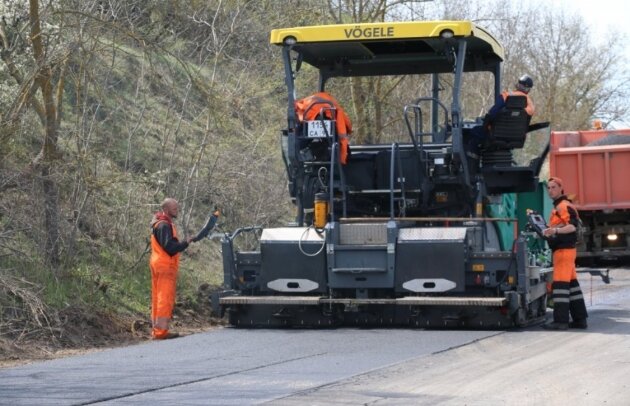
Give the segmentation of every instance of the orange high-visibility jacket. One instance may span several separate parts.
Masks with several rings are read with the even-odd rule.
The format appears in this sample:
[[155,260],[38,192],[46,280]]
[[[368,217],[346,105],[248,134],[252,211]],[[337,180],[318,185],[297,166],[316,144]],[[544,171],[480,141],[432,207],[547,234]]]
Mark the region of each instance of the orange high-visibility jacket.
[[[295,108],[299,122],[306,121],[316,120],[323,108],[323,113],[326,118],[336,120],[336,131],[338,136],[340,147],[340,160],[342,164],[346,164],[348,155],[349,142],[348,138],[352,131],[352,125],[350,120],[344,110],[333,96],[326,92],[319,92],[310,96],[300,99],[295,102]],[[336,110],[336,117],[332,117],[332,113],[330,107],[331,102]]]
[[[154,234],[153,232],[151,235],[151,245],[152,251],[150,259],[150,265],[153,269],[168,270],[175,272],[177,272],[179,263],[180,253],[170,256],[160,244]],[[175,226],[171,223],[173,238],[177,238],[177,234]],[[160,220],[153,225],[154,230],[161,222],[166,222],[166,220]]]
[[[572,202],[563,195],[554,201],[554,209],[551,211],[549,223],[549,227],[557,227],[569,224],[573,224],[577,230],[579,219],[579,214]],[[577,238],[577,232],[576,231],[566,234],[559,234],[547,242],[552,251],[559,249],[575,249]]]
[[535,112],[535,107],[532,100],[531,99],[528,94],[518,90],[514,90],[512,91],[502,91],[501,95],[504,101],[508,98],[507,97],[511,95],[516,96],[525,96],[527,100],[527,105],[525,108],[526,113],[532,118]]

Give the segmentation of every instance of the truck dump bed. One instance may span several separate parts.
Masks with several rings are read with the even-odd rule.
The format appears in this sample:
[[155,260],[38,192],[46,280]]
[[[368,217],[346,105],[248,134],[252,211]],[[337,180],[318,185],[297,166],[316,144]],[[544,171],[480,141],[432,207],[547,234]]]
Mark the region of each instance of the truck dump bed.
[[591,145],[603,142],[618,142],[625,135],[630,141],[630,129],[609,131],[603,130],[581,131],[551,132],[550,176],[557,176],[563,180],[565,192],[569,195],[574,195],[574,202],[579,210],[595,210],[626,209],[630,208],[630,190],[628,177],[630,176],[630,144],[610,145]]

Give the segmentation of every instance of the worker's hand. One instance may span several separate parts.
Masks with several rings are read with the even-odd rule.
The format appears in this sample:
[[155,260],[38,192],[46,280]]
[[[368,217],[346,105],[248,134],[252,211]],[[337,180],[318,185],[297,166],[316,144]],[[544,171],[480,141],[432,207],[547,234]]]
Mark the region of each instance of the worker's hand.
[[219,217],[220,215],[221,214],[219,209],[215,209],[215,211],[211,214],[214,216]]
[[193,237],[188,237],[187,239],[187,243],[190,244],[193,242],[194,242],[193,239]]
[[543,235],[546,237],[550,237],[556,235],[556,231],[557,232],[555,228],[548,228],[544,230],[543,231]]

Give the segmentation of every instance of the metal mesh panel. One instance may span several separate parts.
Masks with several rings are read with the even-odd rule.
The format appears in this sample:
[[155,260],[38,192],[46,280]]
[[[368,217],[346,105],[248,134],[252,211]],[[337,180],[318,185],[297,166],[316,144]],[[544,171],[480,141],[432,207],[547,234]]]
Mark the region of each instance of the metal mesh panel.
[[387,244],[387,223],[375,223],[373,224],[342,224],[340,227],[340,244],[347,245],[372,245]]
[[423,228],[404,228],[399,230],[398,239],[400,241],[454,241],[463,241],[466,236],[466,232],[467,228],[463,227],[425,227]]

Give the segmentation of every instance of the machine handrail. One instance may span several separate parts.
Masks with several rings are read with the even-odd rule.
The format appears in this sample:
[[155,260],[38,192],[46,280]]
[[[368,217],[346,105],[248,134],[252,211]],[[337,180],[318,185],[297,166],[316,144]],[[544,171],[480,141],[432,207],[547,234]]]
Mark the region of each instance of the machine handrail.
[[334,183],[335,167],[339,168],[340,187],[342,194],[342,198],[343,210],[342,208],[343,217],[347,217],[347,201],[345,179],[344,173],[342,169],[339,150],[339,144],[336,132],[334,135],[334,141],[331,148],[331,155],[329,185],[329,203],[330,221],[334,223]]
[[[423,101],[429,101],[435,103],[441,107],[444,111],[445,118],[444,121],[445,132],[448,127],[448,110],[446,106],[438,99],[434,97],[419,97],[414,102],[414,106],[417,106],[419,109],[419,103]],[[429,132],[431,133],[425,133],[421,132],[422,125],[422,116],[420,116],[420,121],[416,120],[416,125],[419,126],[417,129],[418,130],[416,134],[421,136],[431,134],[434,142],[436,137],[437,133]]]
[[[425,165],[422,152],[423,148],[423,137],[417,137],[414,131],[411,127],[408,116],[408,111],[410,107],[419,113],[420,118],[418,124],[418,114],[415,115],[416,119],[415,121],[417,126],[422,126],[422,113],[419,104],[415,104],[413,105],[406,105],[404,108],[404,116],[405,122],[409,132],[410,137],[414,146],[414,148],[418,157],[421,168],[426,171]],[[420,139],[420,146],[418,143],[418,138]]]
[[420,118],[421,116],[421,111],[420,107],[416,104],[414,105],[405,105],[404,108],[403,114],[404,118],[410,137],[415,148],[415,149],[419,151],[419,147],[417,138],[414,131],[411,126],[410,121],[409,123],[408,112],[411,107],[414,111],[419,111],[420,113]]
[[262,231],[264,227],[260,226],[248,226],[246,227],[237,228],[232,234],[227,233],[226,232],[224,236],[230,241],[233,241],[236,237],[242,233],[247,232],[251,232]]
[[405,186],[404,188],[405,178],[403,172],[399,149],[397,143],[393,143],[391,147],[390,172],[390,219],[393,220],[394,216],[394,196],[395,184],[394,186],[395,178],[395,162],[397,163],[398,167],[400,188],[401,192],[402,204],[402,208],[401,213],[404,218],[406,210],[405,191]]

